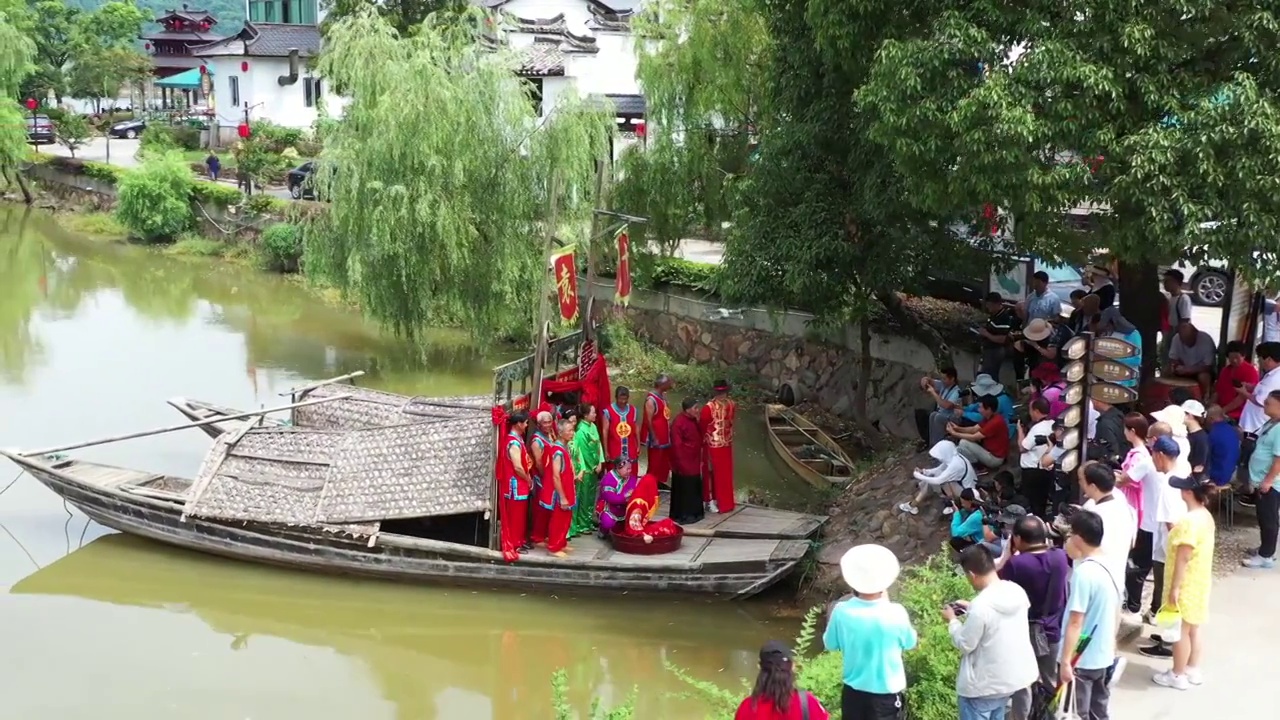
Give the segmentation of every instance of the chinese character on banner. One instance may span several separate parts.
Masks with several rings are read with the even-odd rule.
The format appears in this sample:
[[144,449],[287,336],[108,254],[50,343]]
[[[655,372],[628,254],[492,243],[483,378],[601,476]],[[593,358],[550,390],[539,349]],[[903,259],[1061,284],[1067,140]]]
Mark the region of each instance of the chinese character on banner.
[[619,231],[616,237],[618,257],[616,277],[616,287],[615,302],[624,306],[628,306],[632,288],[632,283],[629,264],[629,245],[628,226],[624,225]]
[[579,312],[579,306],[576,277],[577,273],[574,251],[571,247],[552,257],[552,267],[554,275],[554,280],[561,316],[566,321],[572,322],[577,319]]

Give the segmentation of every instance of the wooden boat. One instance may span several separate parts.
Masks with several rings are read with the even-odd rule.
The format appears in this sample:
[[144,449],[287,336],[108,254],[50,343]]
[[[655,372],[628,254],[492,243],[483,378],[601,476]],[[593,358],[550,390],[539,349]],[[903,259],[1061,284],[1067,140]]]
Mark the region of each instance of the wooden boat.
[[771,445],[788,466],[808,482],[819,487],[826,487],[833,483],[848,483],[853,475],[853,462],[840,446],[826,433],[798,412],[779,404],[770,404],[765,407],[766,424]]
[[[353,373],[282,393],[295,401],[343,397],[333,402],[295,408],[285,420],[251,418],[249,422],[280,427],[289,426],[336,430],[350,430],[426,420],[447,418],[478,411],[488,411],[494,402],[489,396],[460,396],[432,398],[396,394],[344,383],[364,373]],[[198,399],[174,398],[166,402],[191,421],[206,421],[234,417],[243,418],[245,411]],[[230,419],[203,425],[200,429],[212,438],[240,429],[246,423],[244,419]]]
[[477,415],[349,431],[247,426],[219,437],[195,480],[47,455],[37,456],[0,452],[97,522],[120,531],[185,548],[233,558],[338,574],[362,575],[406,581],[499,586],[703,593],[732,598],[748,598],[780,580],[799,563],[811,547],[807,539],[826,518],[748,506],[687,527],[685,541],[677,551],[663,555],[626,555],[593,536],[573,539],[574,554],[561,559],[536,549],[513,563],[504,562],[501,552],[488,547],[490,495],[492,487],[490,417]]

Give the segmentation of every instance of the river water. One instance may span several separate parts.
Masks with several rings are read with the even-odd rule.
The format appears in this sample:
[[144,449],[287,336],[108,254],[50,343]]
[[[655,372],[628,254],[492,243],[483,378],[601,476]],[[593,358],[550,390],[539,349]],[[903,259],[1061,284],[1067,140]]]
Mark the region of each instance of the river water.
[[[663,667],[665,661],[730,686],[754,673],[755,653],[763,639],[793,637],[795,622],[770,619],[766,605],[619,596],[579,597],[402,585],[305,574],[206,557],[123,536],[88,521],[34,480],[7,463],[0,465],[0,659],[0,695],[5,717],[111,720],[350,720],[550,719],[550,672],[560,666],[570,674],[570,702],[583,712],[594,696],[612,704],[640,685],[639,720],[703,718],[699,704],[673,696],[684,688]],[[93,241],[68,234],[47,217],[0,205],[0,447],[36,448],[174,424],[182,419],[163,400],[181,394],[248,409],[286,403],[277,394],[299,384],[364,369],[362,384],[402,393],[429,395],[488,393],[492,366],[504,358],[479,356],[458,333],[438,332],[426,356],[285,279],[226,264],[169,257],[154,251]],[[195,429],[80,451],[84,458],[191,477],[211,441]],[[799,484],[766,458],[761,424],[748,424],[741,432],[737,462],[744,481],[784,495]]]

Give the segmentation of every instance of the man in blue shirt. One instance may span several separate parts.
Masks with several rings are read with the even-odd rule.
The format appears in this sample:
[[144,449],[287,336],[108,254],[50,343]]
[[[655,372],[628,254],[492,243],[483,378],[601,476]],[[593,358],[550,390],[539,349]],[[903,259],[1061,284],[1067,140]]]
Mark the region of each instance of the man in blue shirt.
[[[1103,518],[1092,511],[1081,509],[1070,518],[1071,534],[1065,546],[1075,564],[1069,583],[1067,604],[1063,613],[1061,652],[1059,659],[1059,684],[1065,685],[1074,681],[1075,712],[1079,717],[1091,720],[1108,720],[1109,690],[1107,674],[1116,660],[1116,636],[1123,579],[1115,577],[1099,559],[1104,531]],[[1075,650],[1082,637],[1090,638],[1073,669]]]
[[925,375],[920,381],[921,390],[927,394],[934,405],[934,409],[916,408],[914,415],[918,433],[923,447],[918,448],[922,451],[945,439],[945,424],[954,419],[954,412],[960,408],[961,394],[956,368],[948,366],[941,369],[940,380]]
[[827,650],[841,652],[843,656],[842,718],[846,720],[897,720],[902,714],[905,700],[906,678],[902,652],[915,648],[917,636],[904,607],[887,599],[885,592],[896,579],[899,571],[899,562],[892,552],[881,545],[867,544],[853,547],[841,558],[841,570],[845,581],[855,593],[853,597],[834,606],[823,640]]

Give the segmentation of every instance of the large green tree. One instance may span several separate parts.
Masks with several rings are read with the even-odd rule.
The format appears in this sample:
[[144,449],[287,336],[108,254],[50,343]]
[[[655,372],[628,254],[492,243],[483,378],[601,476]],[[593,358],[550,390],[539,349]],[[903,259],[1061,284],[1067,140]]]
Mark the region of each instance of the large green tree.
[[390,23],[368,8],[332,25],[318,69],[335,84],[349,88],[351,101],[327,139],[317,186],[331,201],[330,210],[306,234],[304,271],[330,280],[359,301],[367,313],[402,335],[421,338],[425,329],[448,322],[462,323],[478,340],[490,339],[499,333],[529,331],[546,275],[545,239],[552,196],[558,205],[557,228],[580,228],[591,212],[595,161],[606,152],[613,119],[598,106],[567,97],[541,119],[523,80],[514,74],[520,60],[510,50],[491,51],[477,39],[483,18],[477,10],[443,23],[430,20],[410,37],[402,37]]
[[22,83],[32,70],[35,51],[34,44],[20,28],[29,20],[19,8],[0,0],[0,178],[7,185],[16,183],[28,204],[32,203],[32,197],[21,173],[28,152],[26,127],[27,123],[23,111],[13,100],[17,96]]
[[335,23],[369,9],[375,10],[402,36],[410,35],[433,13],[444,11],[459,11],[468,6],[466,0],[321,0],[321,5],[326,12],[324,25],[326,29]]
[[36,49],[36,70],[26,78],[22,90],[24,95],[42,99],[52,91],[59,101],[66,93],[67,87],[65,71],[70,61],[80,26],[81,11],[59,0],[29,0],[29,8],[34,21],[31,33]]
[[[1247,276],[1273,271],[1280,246],[1280,145],[1280,24],[1274,5],[1227,0],[1183,0],[1165,3],[1136,3],[1113,0],[1034,0],[1022,3],[913,2],[911,11],[921,21],[888,37],[874,59],[869,80],[858,92],[859,106],[869,113],[880,150],[903,174],[905,195],[915,207],[940,216],[989,203],[999,206],[1022,248],[1069,257],[1106,247],[1122,264],[1122,300],[1152,349],[1158,301],[1155,265],[1188,254],[1193,260],[1220,259]],[[860,29],[881,20],[890,1],[812,0],[813,14],[834,19],[820,24],[816,44],[834,60],[865,39]],[[1082,234],[1064,223],[1065,211],[1091,206],[1095,232]]]

